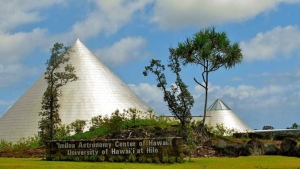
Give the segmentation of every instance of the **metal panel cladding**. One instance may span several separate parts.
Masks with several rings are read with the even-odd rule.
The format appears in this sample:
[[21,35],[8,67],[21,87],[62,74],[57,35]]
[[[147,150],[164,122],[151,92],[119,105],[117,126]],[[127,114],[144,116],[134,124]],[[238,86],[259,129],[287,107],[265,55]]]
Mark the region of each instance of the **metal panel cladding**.
[[[71,46],[71,51],[69,54],[70,59],[68,63],[73,65],[79,80],[66,84],[68,85],[62,87],[62,95],[59,99],[59,103],[61,104],[60,115],[63,124],[69,124],[77,119],[89,120],[93,117],[100,115],[104,116],[109,115],[117,109],[121,110],[131,108],[136,108],[142,111],[147,111],[149,108],[146,103],[137,96],[133,91],[92,53],[86,47],[78,38],[75,43]],[[42,97],[47,85],[43,75],[28,89],[28,90],[0,119],[0,139],[16,142],[22,137],[31,137],[38,133],[38,122],[41,118],[38,114],[41,109],[41,105]]]

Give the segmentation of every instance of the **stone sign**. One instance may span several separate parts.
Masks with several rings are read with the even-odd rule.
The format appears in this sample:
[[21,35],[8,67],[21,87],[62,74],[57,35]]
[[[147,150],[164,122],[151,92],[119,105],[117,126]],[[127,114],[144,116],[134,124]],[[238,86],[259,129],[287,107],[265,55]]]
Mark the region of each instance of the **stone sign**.
[[134,155],[138,158],[139,157],[156,158],[154,157],[162,158],[166,156],[180,157],[182,153],[182,138],[178,137],[170,137],[166,138],[143,138],[121,139],[103,139],[87,140],[65,141],[53,141],[49,142],[50,151],[49,149],[46,155],[51,155],[56,157],[67,156],[77,156],[81,157],[92,156],[104,156],[106,160],[113,156],[121,156],[126,159],[130,154]]

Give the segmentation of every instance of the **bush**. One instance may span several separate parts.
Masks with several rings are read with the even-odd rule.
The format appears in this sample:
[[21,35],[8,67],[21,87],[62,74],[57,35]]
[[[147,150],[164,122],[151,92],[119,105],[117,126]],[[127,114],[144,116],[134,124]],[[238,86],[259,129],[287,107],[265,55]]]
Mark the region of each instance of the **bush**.
[[176,162],[176,157],[172,157],[174,156],[170,157],[169,156],[168,162],[172,164]]
[[75,131],[76,134],[81,133],[83,133],[84,128],[86,124],[86,120],[81,120],[77,119],[76,121],[71,123],[70,125],[71,129]]
[[139,162],[142,163],[146,163],[147,159],[146,157],[142,156],[139,157]]
[[89,156],[84,156],[83,159],[83,161],[89,161],[90,160]]
[[104,155],[100,155],[99,157],[99,161],[102,162],[106,161],[105,160],[105,156]]
[[136,156],[134,154],[130,154],[128,158],[128,162],[136,163],[134,162],[136,162]]
[[93,117],[92,117],[91,121],[92,125],[89,130],[92,131],[98,128],[102,125],[103,125],[104,122],[101,115]]
[[152,163],[153,159],[152,161],[152,158],[147,158],[146,161],[146,163]]
[[114,162],[114,156],[110,156],[112,157],[109,157],[108,161],[110,162]]
[[153,160],[154,163],[160,163],[160,159],[157,157],[156,156]]
[[116,157],[115,155],[114,161],[117,162],[123,162],[123,156],[119,155],[117,155]]
[[179,163],[184,163],[184,158],[180,157],[176,157],[176,162]]
[[94,162],[98,161],[99,159],[100,158],[96,155],[92,155],[89,157],[89,161]]
[[226,127],[222,124],[216,124],[216,126],[206,126],[207,130],[215,136],[221,137],[222,136],[227,136],[231,135],[235,132],[237,131],[234,129],[230,129]]
[[81,161],[80,157],[76,156],[74,157],[74,161],[78,162]]
[[46,157],[46,161],[53,161],[54,157],[52,155],[48,155],[47,153]]
[[163,156],[162,161],[164,163],[168,163],[169,161],[169,160],[168,156]]

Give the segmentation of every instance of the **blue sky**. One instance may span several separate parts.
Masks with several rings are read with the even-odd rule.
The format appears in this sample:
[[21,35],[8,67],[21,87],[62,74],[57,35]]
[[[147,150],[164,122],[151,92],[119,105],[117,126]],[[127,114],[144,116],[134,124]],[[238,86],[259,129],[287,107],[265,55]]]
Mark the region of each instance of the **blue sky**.
[[[152,58],[161,59],[165,64],[169,55],[168,47],[176,47],[178,43],[183,41],[201,29],[213,26],[219,31],[225,31],[232,42],[238,42],[242,48],[243,62],[230,70],[220,69],[210,75],[209,105],[218,98],[222,99],[241,119],[253,129],[261,129],[265,125],[270,125],[276,128],[285,128],[290,126],[294,123],[300,123],[300,22],[300,0],[249,0],[245,1],[225,0],[92,0],[82,1],[60,0],[1,0],[0,5],[0,117],[45,71],[45,63],[50,55],[49,50],[55,42],[61,42],[69,46],[78,38],[103,62],[113,71],[159,114],[170,115],[163,98],[162,92],[157,88],[154,76],[144,77],[142,72]],[[202,68],[193,66],[183,68],[182,75],[195,99],[195,104],[192,112],[194,116],[203,114],[204,90],[192,80],[194,76],[200,80]],[[169,85],[173,83],[174,77],[166,71]]]

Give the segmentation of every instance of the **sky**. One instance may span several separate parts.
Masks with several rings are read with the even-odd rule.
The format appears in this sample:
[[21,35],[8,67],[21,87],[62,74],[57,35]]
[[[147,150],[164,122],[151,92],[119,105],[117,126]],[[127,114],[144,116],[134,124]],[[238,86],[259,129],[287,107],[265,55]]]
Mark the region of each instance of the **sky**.
[[[70,47],[78,37],[88,48],[148,104],[158,115],[171,115],[163,99],[163,94],[156,86],[156,80],[154,76],[144,77],[142,73],[145,67],[149,65],[150,59],[158,59],[167,64],[170,47],[176,48],[178,44],[193,36],[197,32],[206,28],[214,26],[218,32],[224,31],[232,43],[238,43],[242,49],[243,61],[231,69],[222,68],[210,74],[208,106],[212,104],[218,98],[224,102],[247,124],[253,129],[261,129],[267,125],[277,129],[289,127],[294,123],[300,124],[300,0],[248,0],[244,1],[228,0],[89,0],[82,1],[61,0],[0,0],[0,118],[7,109],[23,95],[26,91],[45,71],[45,63],[50,56],[49,50],[54,43],[58,42]],[[202,68],[198,66],[188,66],[182,68],[182,76],[195,100],[192,115],[196,116],[203,115],[204,99],[205,90],[193,81],[194,77],[201,81]],[[168,85],[174,83],[174,75],[167,69],[166,74]]]

